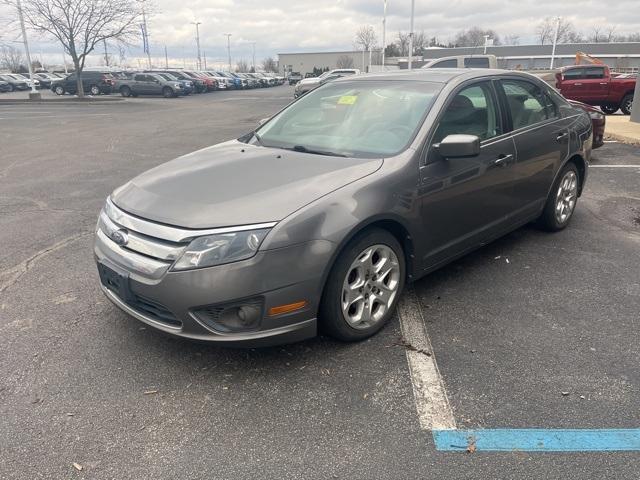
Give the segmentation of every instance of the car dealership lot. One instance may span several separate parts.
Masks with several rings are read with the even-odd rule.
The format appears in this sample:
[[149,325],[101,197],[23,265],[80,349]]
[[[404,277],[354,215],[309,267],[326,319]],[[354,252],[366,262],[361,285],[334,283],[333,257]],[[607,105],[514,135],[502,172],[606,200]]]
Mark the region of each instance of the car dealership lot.
[[[421,430],[398,318],[373,339],[349,346],[323,337],[291,346],[259,350],[227,350],[164,337],[123,314],[102,296],[92,255],[92,234],[99,209],[111,190],[136,174],[179,155],[246,133],[291,100],[292,88],[221,92],[213,95],[175,99],[152,98],[93,104],[0,105],[0,317],[1,343],[0,406],[0,478],[441,478],[633,478],[640,469],[638,453],[493,453],[455,454],[436,452],[430,432]],[[638,148],[610,142],[596,152],[587,187],[568,230],[549,235],[527,226],[417,282],[413,287],[458,428],[636,428],[640,426],[639,318],[640,304],[640,153]]]

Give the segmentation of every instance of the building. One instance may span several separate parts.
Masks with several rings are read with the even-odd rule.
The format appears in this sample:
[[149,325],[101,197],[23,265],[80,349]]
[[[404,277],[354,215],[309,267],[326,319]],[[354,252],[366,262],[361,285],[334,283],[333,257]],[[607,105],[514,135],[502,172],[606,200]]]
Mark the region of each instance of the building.
[[[640,68],[640,42],[631,42],[627,43],[594,43],[560,44],[556,47],[554,67],[574,65],[576,52],[583,52],[601,60],[615,70],[623,72],[638,72]],[[373,52],[370,64],[368,54],[361,51],[345,51],[343,52],[294,53],[285,53],[279,54],[280,73],[291,71],[299,72],[303,75],[313,72],[314,67],[322,69],[336,69],[340,59],[351,58],[354,67],[367,72],[369,65],[379,65],[381,60],[380,52]],[[489,46],[486,53],[497,56],[499,67],[508,69],[541,70],[549,68],[553,45],[518,45],[516,46]],[[480,54],[484,53],[484,47],[461,47],[459,48],[430,48],[424,51],[423,55],[414,57],[413,62],[414,67],[418,68],[433,59],[450,56]],[[401,68],[407,68],[407,58],[387,58],[384,64]]]

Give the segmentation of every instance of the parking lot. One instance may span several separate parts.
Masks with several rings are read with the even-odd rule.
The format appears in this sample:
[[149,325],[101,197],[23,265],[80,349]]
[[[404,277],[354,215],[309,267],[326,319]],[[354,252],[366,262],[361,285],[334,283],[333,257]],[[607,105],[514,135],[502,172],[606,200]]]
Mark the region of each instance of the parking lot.
[[[569,228],[554,235],[526,226],[416,282],[403,297],[399,315],[381,333],[362,343],[345,344],[323,337],[284,347],[244,350],[196,344],[160,335],[118,310],[101,293],[92,253],[92,237],[98,212],[109,192],[135,175],[178,156],[246,133],[291,100],[294,88],[285,86],[271,89],[221,92],[199,97],[130,99],[115,102],[0,105],[0,433],[0,478],[307,478],[464,478],[483,479],[506,478],[638,478],[640,459],[637,452],[533,453],[514,451],[461,453],[440,452],[429,430],[422,428],[435,418],[453,421],[458,429],[501,428],[627,429],[640,427],[640,148],[611,141],[595,152],[587,186]],[[435,366],[446,405],[426,412],[415,407],[422,394],[430,395],[418,368],[406,360]],[[414,335],[410,328],[423,321],[426,329]],[[413,351],[420,343],[428,346],[426,353]]]

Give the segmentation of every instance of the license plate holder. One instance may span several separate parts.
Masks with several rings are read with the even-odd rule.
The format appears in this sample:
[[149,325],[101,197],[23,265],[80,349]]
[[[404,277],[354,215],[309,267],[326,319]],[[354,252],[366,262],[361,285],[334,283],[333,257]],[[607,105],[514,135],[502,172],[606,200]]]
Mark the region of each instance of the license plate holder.
[[131,292],[129,282],[129,277],[128,273],[119,270],[111,266],[108,266],[101,262],[98,262],[98,271],[102,285],[117,295],[120,299],[126,303],[128,303],[131,297]]

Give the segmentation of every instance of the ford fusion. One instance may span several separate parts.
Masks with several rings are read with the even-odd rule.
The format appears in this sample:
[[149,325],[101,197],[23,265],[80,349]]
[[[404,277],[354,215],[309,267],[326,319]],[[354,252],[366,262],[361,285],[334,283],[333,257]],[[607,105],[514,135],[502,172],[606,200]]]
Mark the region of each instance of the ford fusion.
[[572,107],[546,84],[527,74],[492,70],[437,70],[346,77],[327,84],[298,99],[246,136],[188,154],[146,172],[115,190],[106,201],[98,220],[94,251],[103,292],[118,307],[142,322],[176,336],[228,345],[258,346],[301,340],[315,335],[318,328],[343,341],[359,341],[377,332],[392,317],[405,284],[532,220],[551,232],[567,227],[585,183],[592,146],[592,127],[589,115]]

